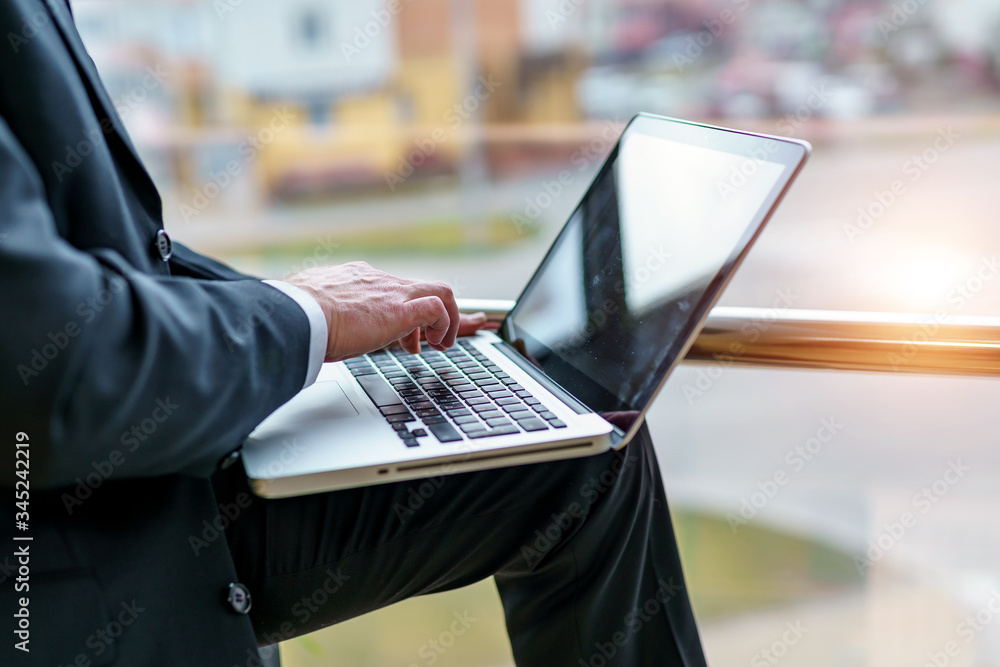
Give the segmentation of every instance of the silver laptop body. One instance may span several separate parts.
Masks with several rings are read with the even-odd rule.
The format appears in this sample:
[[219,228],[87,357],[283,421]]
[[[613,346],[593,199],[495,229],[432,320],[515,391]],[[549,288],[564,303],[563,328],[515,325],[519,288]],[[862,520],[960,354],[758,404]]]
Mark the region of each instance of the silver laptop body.
[[[498,332],[479,332],[443,353],[426,348],[417,356],[393,348],[343,362],[325,364],[317,381],[266,418],[247,438],[243,451],[244,466],[254,492],[265,497],[284,497],[344,488],[590,455],[625,445],[640,426],[646,411],[672,370],[691,346],[712,306],[803,165],[811,147],[803,142],[642,114],[633,118]],[[613,425],[601,415],[624,413],[627,431]]]

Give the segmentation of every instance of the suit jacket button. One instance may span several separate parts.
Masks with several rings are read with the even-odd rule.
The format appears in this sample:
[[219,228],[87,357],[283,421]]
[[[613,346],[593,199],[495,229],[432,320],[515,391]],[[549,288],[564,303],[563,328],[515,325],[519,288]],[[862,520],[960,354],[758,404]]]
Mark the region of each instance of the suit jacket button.
[[232,466],[240,457],[240,450],[237,449],[222,457],[218,464],[218,468],[221,470],[225,470]]
[[168,261],[172,255],[172,243],[168,235],[165,230],[161,229],[156,233],[156,247],[160,257],[164,261]]
[[245,585],[237,582],[229,584],[228,591],[227,601],[235,612],[241,614],[246,614],[250,611],[252,603],[250,594]]

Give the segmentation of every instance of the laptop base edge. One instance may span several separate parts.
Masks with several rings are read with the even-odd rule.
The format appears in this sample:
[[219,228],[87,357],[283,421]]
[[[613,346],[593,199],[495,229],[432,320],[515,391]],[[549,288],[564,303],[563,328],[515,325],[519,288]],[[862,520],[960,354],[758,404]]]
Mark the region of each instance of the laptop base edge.
[[419,460],[398,462],[352,469],[345,469],[277,478],[248,478],[252,491],[260,497],[274,499],[412,480],[428,479],[440,476],[591,456],[611,450],[615,444],[611,434],[579,441],[562,441],[558,443],[546,443],[513,449],[493,449]]

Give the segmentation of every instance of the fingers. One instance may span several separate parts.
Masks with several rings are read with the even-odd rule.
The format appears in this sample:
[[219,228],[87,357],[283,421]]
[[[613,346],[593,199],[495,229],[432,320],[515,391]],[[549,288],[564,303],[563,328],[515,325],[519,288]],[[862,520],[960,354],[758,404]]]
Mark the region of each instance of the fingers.
[[[437,349],[446,349],[454,345],[458,335],[461,320],[458,307],[451,287],[444,282],[420,282],[411,284],[412,296],[415,300],[420,298],[432,296],[437,298],[448,315],[448,320],[443,329],[439,330],[432,327],[425,333],[428,344]],[[440,336],[437,331],[441,331]]]
[[449,348],[455,344],[461,322],[461,318],[457,303],[454,296],[453,291],[450,286],[447,286],[447,297],[443,303],[448,311],[450,320],[448,330],[442,343],[445,348]]
[[420,342],[421,336],[421,329],[417,327],[407,335],[398,340],[401,347],[406,351],[413,354],[419,354],[421,350],[421,346]]
[[[429,345],[435,349],[444,349],[448,346],[442,344],[452,327],[452,321],[449,313],[442,299],[436,296],[428,296],[410,300],[406,305],[409,317],[407,325],[418,330],[417,334],[419,337],[419,328],[423,326],[425,337]],[[458,316],[456,312],[454,327],[457,334]]]

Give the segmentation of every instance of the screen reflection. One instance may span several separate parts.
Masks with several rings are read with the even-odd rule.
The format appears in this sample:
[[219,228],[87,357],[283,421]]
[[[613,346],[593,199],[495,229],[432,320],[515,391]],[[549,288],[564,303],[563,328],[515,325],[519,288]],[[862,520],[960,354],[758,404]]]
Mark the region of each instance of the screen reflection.
[[626,133],[520,299],[507,324],[512,343],[552,378],[596,412],[641,409],[656,388],[661,375],[656,371],[677,357],[698,314],[698,307],[711,283],[749,237],[763,205],[785,172],[785,164],[756,160],[751,178],[733,180],[733,174],[747,163],[747,156],[674,141],[636,131]]

